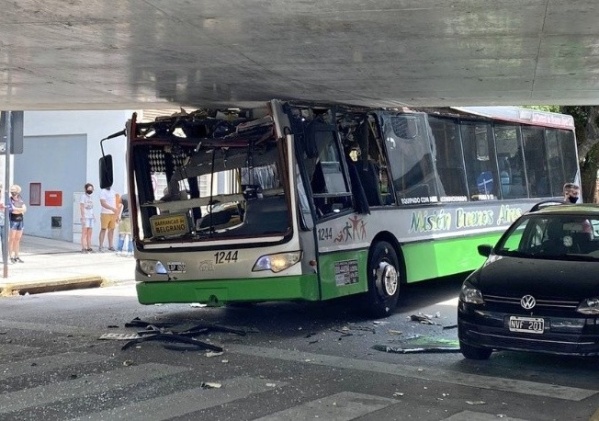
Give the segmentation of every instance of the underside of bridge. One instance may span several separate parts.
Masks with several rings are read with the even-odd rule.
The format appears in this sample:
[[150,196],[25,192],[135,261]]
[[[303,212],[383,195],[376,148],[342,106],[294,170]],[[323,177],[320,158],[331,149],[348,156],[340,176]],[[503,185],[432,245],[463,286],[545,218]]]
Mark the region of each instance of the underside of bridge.
[[0,0],[0,110],[82,109],[113,109],[185,106],[244,106],[273,98],[346,103],[372,106],[493,105],[510,104],[596,105],[599,101],[599,9],[595,0],[483,0],[226,0]]

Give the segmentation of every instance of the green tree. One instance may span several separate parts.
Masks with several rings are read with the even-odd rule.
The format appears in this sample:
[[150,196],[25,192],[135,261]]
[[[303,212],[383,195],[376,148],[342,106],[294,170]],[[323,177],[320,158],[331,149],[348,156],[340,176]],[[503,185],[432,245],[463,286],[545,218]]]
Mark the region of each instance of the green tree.
[[596,202],[595,194],[596,188],[597,171],[599,168],[599,106],[561,106],[559,112],[572,115],[574,119],[576,130],[577,144],[581,173],[582,191],[584,202]]

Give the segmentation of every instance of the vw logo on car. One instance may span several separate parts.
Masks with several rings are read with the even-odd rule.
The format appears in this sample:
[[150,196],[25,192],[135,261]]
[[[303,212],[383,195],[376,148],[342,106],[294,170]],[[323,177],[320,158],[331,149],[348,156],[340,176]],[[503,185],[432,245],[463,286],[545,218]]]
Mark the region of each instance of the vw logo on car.
[[529,310],[535,307],[536,303],[536,302],[535,298],[531,295],[524,295],[520,301],[522,308]]

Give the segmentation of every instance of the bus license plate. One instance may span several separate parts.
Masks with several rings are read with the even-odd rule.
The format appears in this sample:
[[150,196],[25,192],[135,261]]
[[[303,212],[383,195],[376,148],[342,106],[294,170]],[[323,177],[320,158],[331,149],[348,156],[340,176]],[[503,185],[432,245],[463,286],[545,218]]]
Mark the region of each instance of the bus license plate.
[[515,316],[510,316],[509,323],[509,330],[512,332],[520,332],[540,334],[544,333],[544,319],[542,318],[523,317]]

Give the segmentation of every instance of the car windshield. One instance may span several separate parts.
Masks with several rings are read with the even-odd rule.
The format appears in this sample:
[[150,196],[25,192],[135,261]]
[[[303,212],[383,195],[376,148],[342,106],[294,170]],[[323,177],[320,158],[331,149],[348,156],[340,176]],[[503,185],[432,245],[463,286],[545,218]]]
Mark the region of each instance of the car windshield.
[[549,259],[599,261],[599,216],[562,215],[554,214],[532,214],[523,217],[512,226],[500,240],[495,249],[497,255]]

